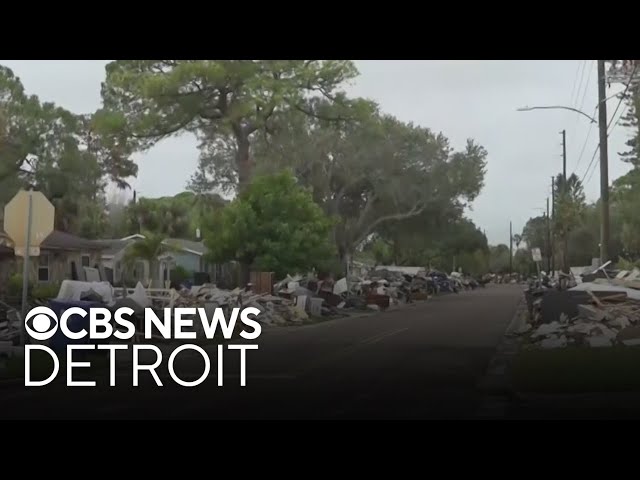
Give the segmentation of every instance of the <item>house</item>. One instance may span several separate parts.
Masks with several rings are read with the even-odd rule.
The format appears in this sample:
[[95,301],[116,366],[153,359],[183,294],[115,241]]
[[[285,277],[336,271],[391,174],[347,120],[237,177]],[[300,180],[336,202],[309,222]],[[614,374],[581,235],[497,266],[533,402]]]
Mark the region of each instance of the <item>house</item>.
[[[90,267],[99,268],[100,260],[100,252],[103,247],[93,241],[67,233],[55,230],[41,242],[39,256],[30,258],[29,279],[31,283],[58,283],[65,279],[80,280],[86,280],[84,267]],[[14,256],[12,242],[4,232],[0,232],[1,245],[6,254],[0,256],[0,278],[9,277],[16,273],[22,273],[22,258]],[[7,255],[7,247],[12,255]]]
[[205,259],[207,250],[203,242],[199,242],[182,239],[169,238],[162,243],[169,249],[159,257],[160,264],[158,275],[158,279],[164,281],[168,279],[170,274],[170,270],[177,268],[183,269],[190,273],[199,272],[211,273],[209,266]]
[[132,284],[141,281],[146,286],[151,279],[153,285],[160,287],[170,278],[171,272],[178,268],[184,269],[192,278],[197,273],[205,273],[209,275],[210,280],[215,282],[231,274],[229,265],[214,265],[206,260],[207,249],[202,241],[193,241],[185,239],[168,238],[162,242],[168,249],[157,258],[155,272],[147,259],[136,259],[133,265],[127,264],[126,259],[127,249],[136,242],[145,239],[144,235],[135,234],[121,239],[97,240],[96,242],[104,247],[101,256],[101,262],[107,280],[117,285],[123,282]]
[[128,247],[137,241],[146,238],[140,234],[135,234],[119,239],[107,239],[93,241],[97,244],[103,247],[100,259],[105,275],[105,279],[111,283],[118,284],[124,280],[136,282],[138,281],[147,282],[149,278],[149,266],[147,261],[137,259],[133,265],[127,265],[125,261],[125,257]]

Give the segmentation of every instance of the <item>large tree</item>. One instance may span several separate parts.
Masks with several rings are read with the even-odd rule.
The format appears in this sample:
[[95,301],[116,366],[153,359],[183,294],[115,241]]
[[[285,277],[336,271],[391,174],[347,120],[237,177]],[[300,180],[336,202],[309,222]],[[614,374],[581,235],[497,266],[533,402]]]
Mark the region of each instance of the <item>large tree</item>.
[[461,208],[479,193],[483,181],[486,153],[482,147],[470,140],[462,151],[454,152],[443,134],[436,134],[428,129],[405,123],[379,112],[376,105],[362,100],[354,100],[353,116],[346,121],[335,121],[339,114],[329,102],[315,102],[315,109],[322,115],[310,116],[291,112],[278,118],[270,135],[256,138],[256,156],[258,169],[262,171],[277,171],[286,167],[293,169],[297,178],[312,189],[314,200],[321,205],[327,214],[338,219],[333,234],[341,258],[345,264],[362,242],[387,224],[410,219],[427,212]]
[[42,102],[36,95],[27,95],[18,77],[8,68],[0,66],[0,204],[12,197],[19,188],[32,188],[42,191],[56,207],[56,227],[69,232],[95,236],[102,231],[104,224],[104,188],[107,180],[117,181],[121,186],[126,185],[125,179],[137,172],[137,167],[130,159],[121,157],[118,143],[113,135],[103,136],[94,130],[93,117],[74,114],[52,103]]
[[585,196],[581,182],[577,175],[574,173],[565,180],[563,174],[558,174],[554,182],[555,194],[554,219],[553,231],[559,240],[562,262],[562,270],[569,274],[570,263],[568,236],[583,222],[586,205],[585,200]]
[[621,239],[626,257],[633,260],[640,259],[640,167],[633,169],[625,175],[619,178],[614,182],[613,195],[613,209],[620,213],[621,223]]
[[248,184],[252,174],[251,142],[256,135],[269,128],[270,120],[284,110],[302,111],[309,115],[315,114],[306,98],[310,95],[320,95],[333,103],[346,104],[344,94],[337,90],[341,84],[355,76],[357,71],[351,61],[338,60],[121,60],[106,65],[106,78],[102,90],[104,108],[99,114],[104,130],[114,134],[125,132],[137,149],[146,149],[168,136],[191,132],[200,139],[203,156],[214,155],[222,146],[225,152],[232,151],[234,162],[229,170],[223,173],[242,189]]

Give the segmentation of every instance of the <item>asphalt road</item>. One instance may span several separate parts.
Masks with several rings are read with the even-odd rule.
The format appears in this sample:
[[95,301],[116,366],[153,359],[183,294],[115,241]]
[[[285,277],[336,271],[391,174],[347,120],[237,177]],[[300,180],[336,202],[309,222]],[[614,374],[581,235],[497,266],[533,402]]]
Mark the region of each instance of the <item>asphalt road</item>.
[[[23,387],[0,389],[0,418],[176,418],[231,419],[452,419],[475,418],[482,403],[482,392],[478,386],[499,341],[514,313],[522,292],[521,286],[511,285],[490,285],[483,289],[437,297],[428,301],[371,316],[333,320],[309,326],[265,329],[257,341],[260,349],[248,351],[246,357],[246,386],[240,387],[239,351],[225,349],[223,355],[223,386],[218,386],[216,347],[211,347],[211,372],[204,384],[191,388],[180,387],[165,373],[159,372],[165,386],[157,388],[148,372],[140,372],[141,387],[132,387],[131,367],[117,370],[117,387],[108,387],[108,373],[97,379],[97,388],[71,388],[52,385],[27,390]],[[185,380],[196,378],[202,373],[203,359],[185,356],[176,363],[175,371]]]

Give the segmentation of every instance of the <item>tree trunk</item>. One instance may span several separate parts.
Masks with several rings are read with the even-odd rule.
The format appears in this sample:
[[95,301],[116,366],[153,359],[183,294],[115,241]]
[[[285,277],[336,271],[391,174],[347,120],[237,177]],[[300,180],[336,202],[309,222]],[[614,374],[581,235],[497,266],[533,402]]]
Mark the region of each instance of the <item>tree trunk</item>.
[[[239,194],[245,191],[251,180],[252,168],[250,156],[250,143],[247,135],[244,134],[241,127],[234,128],[237,143],[236,162],[238,177],[238,184],[237,193]],[[241,260],[239,263],[238,282],[240,287],[244,288],[250,280],[250,264]]]
[[344,275],[347,276],[349,271],[349,265],[351,260],[351,256],[347,250],[343,245],[339,245],[338,248],[338,252],[340,263],[342,266]]
[[236,161],[238,176],[238,194],[244,191],[251,180],[252,168],[250,156],[250,145],[249,140],[246,136],[240,135],[236,137],[237,144]]

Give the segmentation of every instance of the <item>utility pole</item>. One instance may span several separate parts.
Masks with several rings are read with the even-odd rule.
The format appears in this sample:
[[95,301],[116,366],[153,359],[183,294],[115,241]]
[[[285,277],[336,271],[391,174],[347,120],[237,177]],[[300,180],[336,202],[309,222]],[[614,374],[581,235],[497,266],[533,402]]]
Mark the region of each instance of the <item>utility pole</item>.
[[[552,274],[555,269],[555,264],[553,248],[553,237],[549,232],[549,249],[551,261],[551,265],[550,270]],[[553,176],[551,177],[552,197],[552,216],[555,216],[555,177]]]
[[547,211],[546,212],[546,216],[547,238],[547,243],[548,247],[547,252],[547,271],[551,276],[551,259],[552,255],[551,242],[550,225],[549,202],[549,197],[547,197],[546,202]]
[[562,136],[563,156],[563,178],[566,188],[566,182],[567,178],[566,173],[566,130],[561,131]]
[[601,265],[608,261],[609,250],[610,226],[609,213],[608,156],[607,114],[606,105],[606,85],[605,60],[598,60],[598,107],[599,119],[600,178],[601,200],[601,225],[600,248],[600,259]]
[[[563,197],[568,195],[568,189],[566,171],[566,129],[561,132],[563,140],[562,144],[563,148],[563,172],[562,177],[563,183],[562,188],[560,193]],[[568,236],[566,230],[563,225],[562,233],[563,247],[562,264],[562,268],[565,273],[569,273],[568,242]]]
[[509,273],[511,276],[512,272],[512,268],[513,254],[512,250],[513,242],[512,227],[512,223],[510,220],[510,250],[509,248],[510,254],[509,269]]

